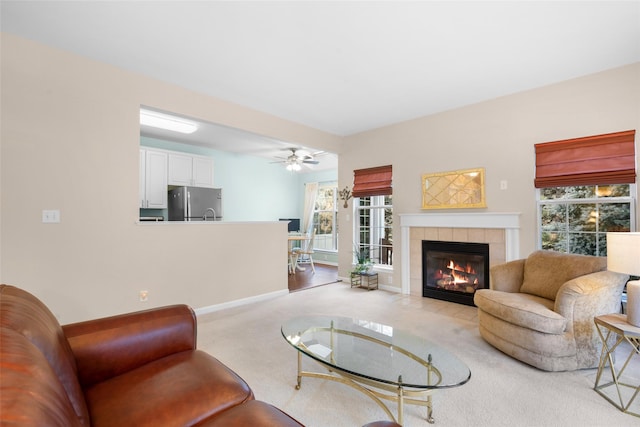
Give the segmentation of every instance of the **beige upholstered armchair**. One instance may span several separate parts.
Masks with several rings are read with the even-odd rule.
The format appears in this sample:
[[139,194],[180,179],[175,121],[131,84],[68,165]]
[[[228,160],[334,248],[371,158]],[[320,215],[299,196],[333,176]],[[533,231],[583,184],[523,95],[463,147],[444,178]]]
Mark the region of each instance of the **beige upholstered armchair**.
[[596,367],[599,361],[601,346],[593,320],[595,316],[620,311],[621,295],[628,276],[606,270],[606,258],[545,251],[536,251],[527,258],[492,267],[490,289],[477,290],[473,300],[478,309],[479,332],[488,343],[510,356],[545,371],[562,371]]

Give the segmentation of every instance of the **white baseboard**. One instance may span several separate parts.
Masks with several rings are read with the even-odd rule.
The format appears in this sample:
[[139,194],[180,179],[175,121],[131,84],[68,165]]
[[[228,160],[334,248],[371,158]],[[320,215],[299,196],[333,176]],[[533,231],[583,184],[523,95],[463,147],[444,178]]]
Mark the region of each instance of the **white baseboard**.
[[290,292],[286,288],[285,290],[277,291],[266,294],[263,294],[231,301],[219,304],[194,309],[196,316],[202,315],[219,311],[225,309],[237,307],[249,304],[251,303],[263,301],[286,295]]
[[314,259],[314,264],[322,264],[331,266],[338,267],[338,263],[325,260]]
[[379,285],[379,289],[385,290],[390,292],[401,293],[402,291],[402,289],[400,288],[388,285]]
[[[264,294],[213,305],[194,309],[196,316],[204,315],[222,310],[241,306],[257,302],[265,301],[271,299],[289,294],[289,290],[281,290],[265,294]],[[379,289],[397,293],[401,292],[401,289],[396,287],[384,285],[379,285]],[[339,280],[346,284],[350,284],[350,278],[339,277]]]

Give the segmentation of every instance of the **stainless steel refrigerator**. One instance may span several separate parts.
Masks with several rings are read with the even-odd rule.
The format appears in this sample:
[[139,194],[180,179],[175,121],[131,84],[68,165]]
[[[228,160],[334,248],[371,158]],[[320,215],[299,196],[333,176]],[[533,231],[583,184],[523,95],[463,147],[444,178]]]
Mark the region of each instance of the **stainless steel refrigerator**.
[[223,217],[222,206],[222,189],[203,188],[195,187],[178,187],[169,191],[168,196],[168,213],[169,221],[221,221]]

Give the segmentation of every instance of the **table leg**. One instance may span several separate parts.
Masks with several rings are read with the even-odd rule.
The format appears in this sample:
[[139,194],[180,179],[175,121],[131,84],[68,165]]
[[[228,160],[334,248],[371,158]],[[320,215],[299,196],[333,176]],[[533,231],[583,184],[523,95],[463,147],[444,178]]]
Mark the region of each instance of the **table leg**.
[[[602,342],[602,350],[594,387],[595,391],[623,412],[639,417],[640,414],[629,411],[631,405],[640,391],[640,386],[628,384],[620,380],[623,374],[632,358],[640,353],[637,341],[624,336],[616,334],[617,338],[613,345],[609,347],[608,342],[614,332],[607,328],[606,337],[602,332],[600,326],[596,326]],[[624,364],[617,372],[614,363],[614,353],[617,347],[625,340],[633,347]],[[603,391],[605,388],[615,385],[618,403]],[[611,376],[611,381],[601,385],[602,375],[608,363]],[[625,405],[622,391],[622,387],[632,388],[634,392]]]
[[398,424],[402,425],[403,423],[403,413],[404,399],[404,395],[402,383],[402,376],[399,376],[398,381],[397,401]]
[[297,383],[295,387],[296,390],[299,390],[301,388],[301,384],[302,374],[301,376],[302,368],[302,357],[301,352],[297,351],[298,355],[297,354],[298,359],[297,364]]
[[[427,422],[431,424],[436,423],[433,417],[433,413],[432,398],[431,393],[429,393],[426,400],[427,404],[426,403],[427,409]],[[427,369],[427,384],[431,385],[433,380],[433,372],[432,355],[428,353],[427,362],[428,362]]]

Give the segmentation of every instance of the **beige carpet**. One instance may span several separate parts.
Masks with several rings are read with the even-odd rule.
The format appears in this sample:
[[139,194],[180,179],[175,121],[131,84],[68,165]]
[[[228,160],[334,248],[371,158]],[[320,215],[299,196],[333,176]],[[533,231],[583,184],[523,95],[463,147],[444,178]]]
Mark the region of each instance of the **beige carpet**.
[[[207,351],[232,368],[250,384],[257,398],[278,406],[306,425],[313,427],[359,426],[375,420],[387,419],[384,411],[361,393],[340,383],[312,378],[303,378],[302,388],[296,392],[296,351],[281,337],[280,326],[288,317],[309,314],[337,315],[371,320],[394,326],[438,343],[454,353],[468,365],[472,373],[470,381],[461,387],[444,390],[434,395],[434,416],[437,426],[531,426],[640,426],[640,419],[620,412],[593,390],[596,369],[557,373],[543,372],[508,357],[484,342],[477,331],[476,308],[447,302],[386,292],[350,288],[348,284],[337,283],[283,296],[267,301],[206,314],[199,318],[198,342],[200,348]],[[426,426],[426,408],[406,405],[404,426]],[[322,369],[310,360],[304,360],[307,369]],[[637,385],[640,380],[640,368],[636,363],[633,367]],[[393,414],[396,407],[390,402]]]

